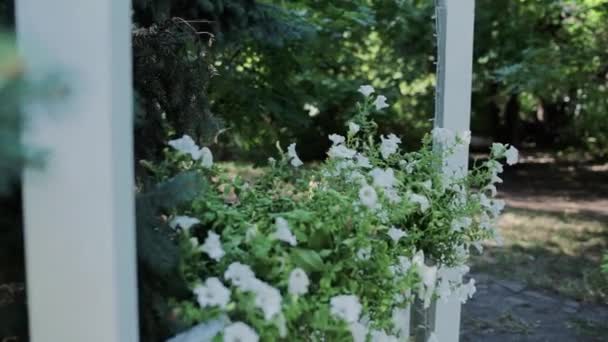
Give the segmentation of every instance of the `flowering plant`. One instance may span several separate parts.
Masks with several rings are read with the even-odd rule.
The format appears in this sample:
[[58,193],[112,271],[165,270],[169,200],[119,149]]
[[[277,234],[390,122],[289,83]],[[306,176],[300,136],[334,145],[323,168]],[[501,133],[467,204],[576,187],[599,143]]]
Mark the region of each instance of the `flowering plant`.
[[401,139],[393,134],[377,136],[372,114],[388,106],[386,96],[373,96],[375,91],[370,85],[359,88],[364,97],[344,136],[333,134],[328,137],[333,143],[324,164],[314,168],[304,168],[293,143],[285,153],[279,145],[279,159],[270,159],[268,171],[251,184],[238,177],[230,179],[212,161],[211,152],[185,137],[168,143],[178,152],[171,156],[172,164],[199,172],[214,183],[199,198],[171,218],[170,225],[179,231],[184,259],[182,270],[192,289],[192,300],[175,301],[178,315],[189,324],[198,326],[174,339],[178,341],[201,341],[203,336],[225,341],[312,340],[394,341],[403,339],[405,309],[417,297],[427,306],[435,299],[457,294],[464,303],[475,291],[474,279],[463,285],[461,278],[468,270],[465,264],[471,247],[481,250],[480,241],[489,238],[499,238],[495,222],[505,203],[494,198],[502,167],[499,159],[506,158],[509,165],[517,161],[517,149],[494,143],[489,161],[474,164],[471,170],[450,170],[445,162],[454,154],[468,148],[470,133],[437,128],[423,139],[421,150],[406,153],[400,147]]

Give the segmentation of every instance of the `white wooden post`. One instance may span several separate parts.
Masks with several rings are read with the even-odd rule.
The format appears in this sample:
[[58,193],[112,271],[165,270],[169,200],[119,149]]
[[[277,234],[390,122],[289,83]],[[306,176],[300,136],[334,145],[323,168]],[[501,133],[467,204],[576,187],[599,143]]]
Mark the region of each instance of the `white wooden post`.
[[28,302],[31,340],[35,342],[107,342],[138,341],[134,214],[134,188],[132,154],[132,93],[130,0],[17,0],[16,5],[19,48],[32,75],[39,75],[45,72],[60,72],[70,93],[60,106],[30,105],[26,109],[32,114],[46,112],[52,115],[32,115],[31,128],[23,139],[48,151],[48,158],[43,171],[27,170],[24,176],[24,203]]
[[[469,130],[470,118],[473,48],[475,0],[436,0],[437,33],[439,38],[438,48],[439,52],[438,66],[435,126],[445,128],[458,132]],[[439,301],[435,304],[432,322],[437,339],[442,342],[459,341],[460,314],[461,308],[459,300],[453,296],[446,302]],[[446,172],[461,174],[468,168],[468,149],[460,149],[457,153],[447,161]]]

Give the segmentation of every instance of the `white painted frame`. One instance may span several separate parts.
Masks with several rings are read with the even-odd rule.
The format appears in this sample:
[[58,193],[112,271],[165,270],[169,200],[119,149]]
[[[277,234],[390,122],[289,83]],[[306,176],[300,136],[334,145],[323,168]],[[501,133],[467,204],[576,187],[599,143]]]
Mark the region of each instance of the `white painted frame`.
[[[49,157],[44,171],[26,170],[24,177],[24,198],[28,299],[31,341],[36,342],[56,341],[73,342],[138,341],[138,335],[132,155],[132,94],[130,0],[17,0],[18,45],[33,75],[51,71],[63,70],[72,92],[64,105],[43,110],[56,112],[57,120],[36,114],[25,140],[48,149]],[[438,69],[435,126],[460,131],[469,130],[474,16],[475,0],[436,0],[438,37]],[[454,342],[459,340],[460,302],[452,297],[447,303],[437,302],[432,309],[430,325],[440,342]],[[467,169],[468,153],[464,151],[448,161],[446,172],[463,172]],[[44,109],[31,107],[27,110],[34,115]]]
[[[474,29],[475,0],[436,0],[436,10],[438,46],[437,76],[435,122],[435,127],[446,128],[456,132],[468,131],[470,127]],[[437,301],[432,308],[431,324],[438,340],[442,342],[457,342],[459,338],[461,311],[461,305],[459,300],[454,294],[447,302]],[[459,149],[454,155],[447,160],[445,172],[452,174],[464,174],[468,168],[468,149]]]
[[24,138],[27,142],[46,149],[49,155],[44,170],[25,170],[23,183],[28,306],[31,341],[36,342],[130,342],[138,340],[137,298],[135,250],[132,120],[132,81],[130,0],[16,0],[18,46],[32,76],[59,71],[71,93],[59,106],[28,106],[27,110],[31,115],[31,126]]

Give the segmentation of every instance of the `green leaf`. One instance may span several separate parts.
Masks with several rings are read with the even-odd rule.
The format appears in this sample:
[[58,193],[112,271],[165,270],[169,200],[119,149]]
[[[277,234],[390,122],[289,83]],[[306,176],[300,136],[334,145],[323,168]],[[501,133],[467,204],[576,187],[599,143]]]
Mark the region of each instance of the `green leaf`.
[[316,272],[321,271],[326,267],[320,255],[316,251],[312,250],[304,249],[299,249],[297,248],[292,251],[291,257],[294,264],[308,272]]

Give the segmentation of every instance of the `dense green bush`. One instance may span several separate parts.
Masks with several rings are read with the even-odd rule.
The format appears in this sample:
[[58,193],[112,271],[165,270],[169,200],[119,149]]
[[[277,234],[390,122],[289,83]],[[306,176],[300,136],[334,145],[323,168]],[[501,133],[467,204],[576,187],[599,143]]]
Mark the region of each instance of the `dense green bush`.
[[188,325],[198,325],[186,334],[191,342],[222,330],[224,341],[299,340],[364,341],[369,334],[374,341],[399,335],[402,311],[417,297],[428,307],[434,298],[445,298],[455,292],[464,302],[475,292],[474,280],[462,285],[461,276],[469,270],[465,264],[471,248],[480,248],[480,240],[497,237],[496,220],[505,203],[493,198],[502,167],[497,160],[505,157],[510,165],[517,161],[517,150],[498,144],[493,145],[490,161],[475,165],[469,173],[443,171],[446,159],[458,150],[469,147],[470,133],[436,129],[423,139],[421,150],[403,152],[401,139],[393,134],[378,136],[378,127],[371,118],[388,106],[383,95],[374,96],[372,86],[360,87],[365,98],[358,106],[359,112],[349,123],[347,136],[332,134],[327,160],[319,167],[305,168],[296,151],[296,144],[290,144],[285,153],[279,144],[279,159],[270,159],[270,168],[252,183],[230,177],[213,165],[210,149],[198,147],[188,135],[168,142],[175,151],[169,151],[166,162],[151,167],[160,178],[168,177],[176,170],[195,172],[209,184],[194,201],[180,207],[167,221],[179,234],[183,261],[181,273],[193,292],[190,298],[173,301],[175,317]]

